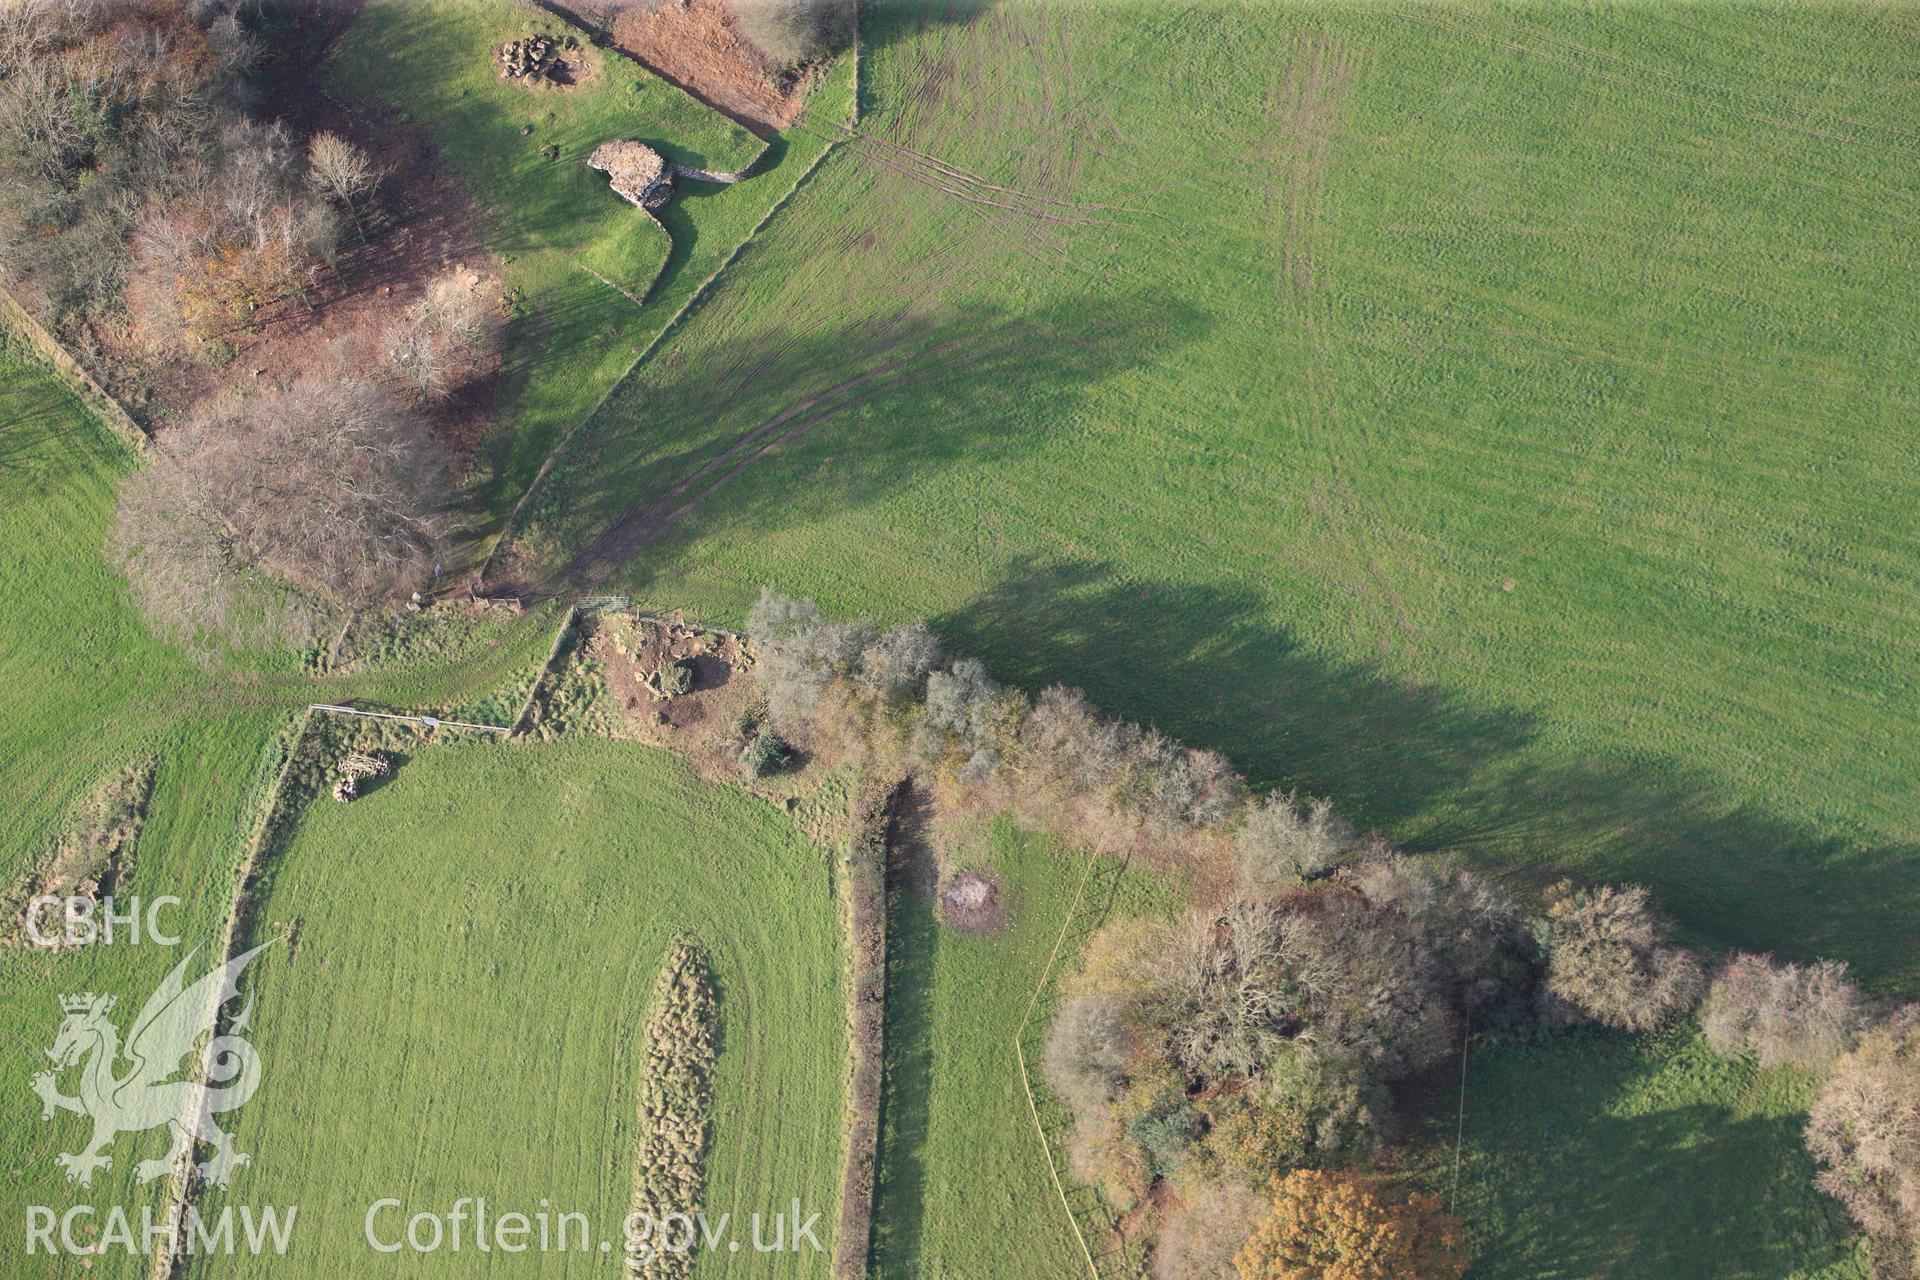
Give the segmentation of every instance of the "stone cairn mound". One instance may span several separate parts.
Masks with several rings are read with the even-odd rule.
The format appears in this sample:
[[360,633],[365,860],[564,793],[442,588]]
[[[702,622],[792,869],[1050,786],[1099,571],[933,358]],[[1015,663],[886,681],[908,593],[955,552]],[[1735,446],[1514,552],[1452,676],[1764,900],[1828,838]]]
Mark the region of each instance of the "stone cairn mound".
[[669,168],[659,154],[641,142],[621,140],[599,144],[589,157],[587,163],[590,168],[608,173],[613,190],[631,203],[649,211],[667,203],[673,193]]
[[536,34],[502,45],[499,55],[504,79],[543,79],[552,77],[565,66],[561,56],[562,44],[546,34]]
[[351,750],[337,765],[337,776],[332,789],[333,798],[342,803],[348,803],[357,796],[359,783],[363,778],[385,776],[391,771],[390,763],[381,755]]

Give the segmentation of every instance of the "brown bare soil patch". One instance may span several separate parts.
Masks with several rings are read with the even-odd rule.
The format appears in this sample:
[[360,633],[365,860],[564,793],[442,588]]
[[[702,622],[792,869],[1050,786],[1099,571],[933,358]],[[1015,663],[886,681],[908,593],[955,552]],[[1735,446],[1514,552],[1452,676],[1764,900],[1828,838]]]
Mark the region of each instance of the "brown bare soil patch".
[[[146,415],[159,427],[177,419],[199,399],[228,387],[263,387],[290,381],[299,373],[321,366],[330,353],[351,352],[356,363],[371,363],[432,279],[450,271],[491,301],[501,298],[500,271],[484,245],[474,200],[439,162],[435,145],[426,130],[403,124],[387,111],[349,109],[321,92],[319,78],[331,42],[355,15],[349,10],[333,28],[316,35],[313,47],[292,52],[275,71],[264,115],[283,120],[300,144],[317,132],[331,131],[362,147],[384,176],[366,219],[367,243],[361,245],[349,227],[334,269],[315,268],[307,280],[309,299],[284,298],[257,312],[248,328],[228,335],[229,357],[217,364],[191,354],[150,370]],[[446,446],[457,470],[463,470],[491,425],[498,360],[493,356],[447,401],[426,406],[425,417],[435,436]],[[125,334],[100,332],[95,335],[111,361],[133,363]]]
[[988,871],[973,869],[956,874],[941,891],[939,897],[942,919],[950,927],[964,933],[980,935],[998,935],[1008,922],[1010,911],[998,879]]
[[[584,654],[602,667],[616,711],[620,737],[672,748],[686,755],[705,777],[738,776],[736,730],[741,714],[753,696],[750,686],[751,655],[738,637],[676,621],[609,615],[594,619]],[[683,663],[693,672],[691,686],[685,693],[663,694],[663,669]]]
[[795,73],[776,68],[737,32],[724,0],[602,0],[580,6],[587,20],[612,32],[613,46],[631,56],[668,81],[765,138],[791,125],[798,117],[818,72],[810,69]]

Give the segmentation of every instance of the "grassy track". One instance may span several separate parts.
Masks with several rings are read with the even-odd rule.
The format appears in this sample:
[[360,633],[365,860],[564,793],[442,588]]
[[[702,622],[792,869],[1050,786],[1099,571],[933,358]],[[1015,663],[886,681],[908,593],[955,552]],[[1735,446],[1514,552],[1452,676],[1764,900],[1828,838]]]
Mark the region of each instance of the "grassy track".
[[[755,1254],[746,1217],[788,1210],[797,1195],[828,1250],[836,1205],[846,1048],[831,859],[773,809],[735,790],[704,785],[668,754],[600,740],[540,745],[483,743],[425,749],[354,805],[314,804],[276,868],[262,916],[262,937],[290,929],[296,942],[262,957],[258,1043],[268,1067],[260,1095],[238,1118],[241,1146],[260,1154],[235,1200],[301,1205],[300,1241],[286,1260],[219,1261],[195,1275],[474,1275],[474,1253],[376,1256],[362,1239],[366,1207],[391,1194],[416,1211],[446,1212],[458,1195],[484,1196],[494,1212],[578,1209],[614,1240],[632,1194],[642,1024],[662,955],[676,930],[695,931],[712,953],[722,1023],[705,1208],[734,1214],[742,1251],[709,1256],[699,1276],[817,1276],[827,1256]],[[603,1254],[517,1257],[515,1275],[613,1275]]]
[[[1002,826],[980,860],[1000,874],[1013,916],[1003,933],[987,937],[962,935],[939,923],[932,900],[909,891],[896,898],[890,921],[886,1078],[873,1264],[877,1278],[958,1277],[986,1280],[1083,1275],[1084,1265],[1051,1179],[1022,1088],[1012,1039],[1063,925],[1083,864],[1052,843]],[[1144,876],[1128,875],[1112,890],[1110,907],[1135,912],[1165,903],[1166,889]]]
[[583,575],[715,618],[737,617],[767,580],[844,611],[926,616],[1006,678],[1083,683],[1103,706],[1228,753],[1258,779],[1320,790],[1413,848],[1458,847],[1494,869],[1643,880],[1705,940],[1848,958],[1874,984],[1911,989],[1920,976],[1909,926],[1920,910],[1920,744],[1912,635],[1920,616],[1920,555],[1911,522],[1920,476],[1907,430],[1919,407],[1920,255],[1898,212],[1914,205],[1914,10],[1838,7],[1813,29],[1785,11],[1754,9],[1034,5],[876,4],[867,10],[863,128],[879,139],[838,151],[661,354],[619,390],[541,505],[533,544]]
[[[450,168],[473,191],[481,211],[483,245],[506,261],[506,287],[524,297],[523,313],[511,326],[498,402],[500,423],[484,459],[492,516],[504,518],[554,444],[593,406],[729,251],[748,233],[796,172],[826,144],[812,135],[774,141],[748,181],[725,188],[690,182],[657,223],[610,192],[605,176],[585,168],[585,158],[599,142],[620,138],[642,139],[671,160],[713,171],[739,171],[760,156],[761,144],[750,133],[611,50],[593,50],[597,71],[577,88],[537,87],[501,80],[492,48],[537,30],[565,35],[564,25],[521,0],[374,0],[340,40],[329,73],[330,88],[348,102],[383,105],[431,132]],[[822,119],[842,119],[850,103],[851,67],[845,65],[824,86],[810,110]],[[560,152],[551,162],[541,152],[550,145]]]

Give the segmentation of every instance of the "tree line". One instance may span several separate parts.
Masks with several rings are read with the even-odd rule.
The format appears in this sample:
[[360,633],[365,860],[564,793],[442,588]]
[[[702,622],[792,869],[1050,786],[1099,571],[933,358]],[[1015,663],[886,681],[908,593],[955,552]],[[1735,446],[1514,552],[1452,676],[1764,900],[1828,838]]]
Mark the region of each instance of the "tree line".
[[1879,1276],[1914,1276],[1920,1237],[1920,1004],[1879,1016],[1839,962],[1789,963],[1751,953],[1713,960],[1681,945],[1643,887],[1557,883],[1530,901],[1445,857],[1407,855],[1345,823],[1328,801],[1281,792],[1257,797],[1219,754],[1187,748],[1143,727],[1099,717],[1079,691],[1054,686],[1033,697],[994,682],[977,660],[945,654],[929,627],[826,619],[814,604],[765,590],[748,618],[770,722],[782,738],[827,759],[921,777],[943,815],[1004,814],[1095,850],[1141,856],[1184,873],[1195,899],[1172,920],[1117,920],[1092,936],[1067,980],[1043,1053],[1043,1077],[1073,1116],[1072,1171],[1123,1210],[1156,1205],[1155,1280],[1443,1280],[1464,1270],[1463,1230],[1432,1197],[1394,1195],[1370,1172],[1393,1139],[1406,1086],[1463,1052],[1467,1029],[1531,1037],[1583,1023],[1630,1033],[1655,1031],[1694,1016],[1715,1052],[1824,1077],[1805,1130],[1820,1182],[1866,1232]]

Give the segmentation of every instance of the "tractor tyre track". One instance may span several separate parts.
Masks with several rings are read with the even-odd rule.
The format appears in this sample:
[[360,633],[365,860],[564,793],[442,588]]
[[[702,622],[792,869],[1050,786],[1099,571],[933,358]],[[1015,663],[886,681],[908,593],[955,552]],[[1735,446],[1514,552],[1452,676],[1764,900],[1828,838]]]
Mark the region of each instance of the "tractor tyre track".
[[[570,563],[564,578],[582,586],[592,586],[631,561],[635,555],[667,534],[710,495],[783,444],[798,439],[815,426],[890,389],[919,379],[870,385],[918,361],[941,357],[962,345],[956,339],[884,363],[805,398],[747,431],[723,452],[699,466],[650,503],[627,508]],[[688,494],[711,476],[710,482]]]

